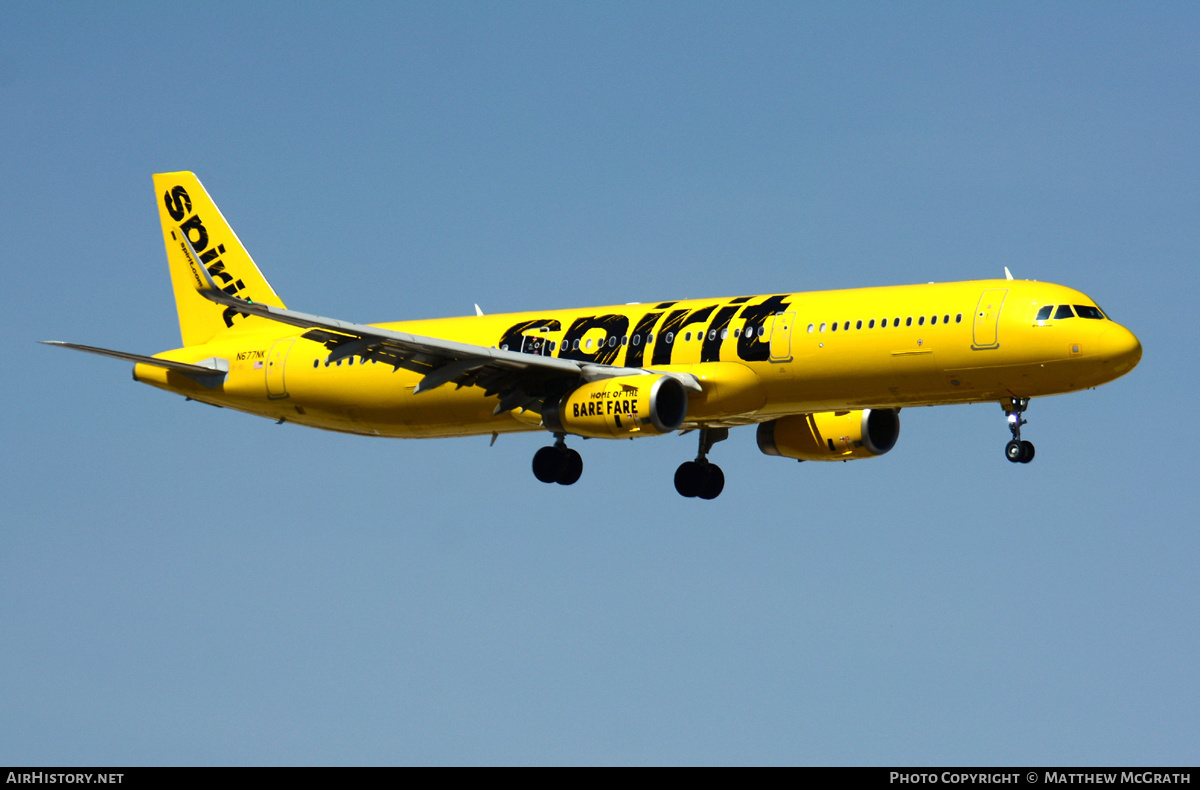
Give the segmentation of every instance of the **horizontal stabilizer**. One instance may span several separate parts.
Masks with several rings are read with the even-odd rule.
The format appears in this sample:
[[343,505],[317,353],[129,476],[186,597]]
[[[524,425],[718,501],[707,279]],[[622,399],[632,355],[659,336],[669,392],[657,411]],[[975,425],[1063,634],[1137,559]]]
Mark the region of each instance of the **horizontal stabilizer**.
[[44,344],[68,348],[95,354],[168,369],[188,376],[205,386],[211,388],[217,386],[223,382],[228,371],[228,363],[224,360],[214,359],[211,366],[192,364],[114,350],[60,341],[40,341]]

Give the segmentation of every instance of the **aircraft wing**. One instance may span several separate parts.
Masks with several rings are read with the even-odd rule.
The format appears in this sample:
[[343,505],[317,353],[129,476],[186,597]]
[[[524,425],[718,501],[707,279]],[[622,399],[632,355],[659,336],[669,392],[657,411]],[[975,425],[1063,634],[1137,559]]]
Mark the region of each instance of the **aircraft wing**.
[[[656,373],[645,369],[618,367],[499,349],[394,331],[375,326],[351,323],[241,299],[225,292],[217,285],[187,240],[198,291],[206,298],[242,314],[258,316],[308,330],[301,337],[322,343],[330,349],[329,362],[356,356],[422,373],[423,377],[413,392],[418,393],[452,382],[459,386],[479,386],[489,395],[501,396],[495,414],[522,407],[539,412],[543,398],[568,391],[580,382],[622,376]],[[688,390],[701,391],[695,375],[673,373],[659,373],[677,378]]]
[[309,330],[301,337],[322,343],[330,350],[329,363],[355,356],[424,374],[414,392],[419,393],[453,381],[458,386],[481,386],[487,394],[502,396],[496,412],[533,406],[556,389],[567,389],[579,380],[600,372],[587,371],[582,363],[514,352],[394,331],[374,326],[350,323],[271,306],[251,303],[226,295],[218,289],[205,295],[244,314],[259,316]]

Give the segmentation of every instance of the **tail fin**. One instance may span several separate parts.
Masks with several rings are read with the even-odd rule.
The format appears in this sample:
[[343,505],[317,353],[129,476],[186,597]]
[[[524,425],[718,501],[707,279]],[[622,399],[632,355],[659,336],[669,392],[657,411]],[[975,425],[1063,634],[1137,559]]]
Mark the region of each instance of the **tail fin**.
[[242,324],[262,321],[259,317],[245,315],[211,302],[197,290],[196,274],[191,267],[191,255],[180,235],[185,234],[195,252],[218,286],[227,293],[262,304],[279,307],[284,306],[194,174],[190,172],[154,174],[154,183],[159,202],[159,212],[184,347],[203,344],[218,335]]

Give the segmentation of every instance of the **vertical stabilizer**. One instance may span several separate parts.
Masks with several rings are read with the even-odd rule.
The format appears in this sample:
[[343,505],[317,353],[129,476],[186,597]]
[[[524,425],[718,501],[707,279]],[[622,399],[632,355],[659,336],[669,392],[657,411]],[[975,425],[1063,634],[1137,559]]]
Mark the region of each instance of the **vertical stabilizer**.
[[184,346],[203,344],[223,332],[262,321],[260,317],[244,315],[206,299],[198,290],[197,275],[190,266],[190,254],[182,237],[184,233],[216,284],[226,293],[261,304],[280,307],[284,306],[194,174],[189,171],[153,175],[165,245]]

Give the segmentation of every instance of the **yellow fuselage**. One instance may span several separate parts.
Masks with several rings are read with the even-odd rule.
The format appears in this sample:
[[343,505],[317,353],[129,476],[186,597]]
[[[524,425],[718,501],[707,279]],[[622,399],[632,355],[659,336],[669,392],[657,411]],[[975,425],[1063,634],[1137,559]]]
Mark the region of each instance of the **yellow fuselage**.
[[[979,281],[681,301],[412,321],[377,325],[383,328],[466,343],[633,368],[694,373],[704,390],[690,395],[684,427],[741,425],[790,414],[1032,398],[1094,387],[1123,375],[1139,362],[1142,347],[1130,331],[1106,318],[1036,318],[1046,305],[1095,305],[1085,294],[1059,285],[1015,280]],[[497,401],[478,388],[446,385],[414,395],[421,374],[351,357],[327,365],[328,350],[291,326],[257,319],[244,321],[215,341],[162,353],[157,357],[192,363],[221,359],[230,367],[222,385],[209,389],[183,374],[144,364],[135,365],[135,379],[205,402],[317,428],[394,437],[442,437],[540,429],[539,415],[519,410],[493,415]]]

